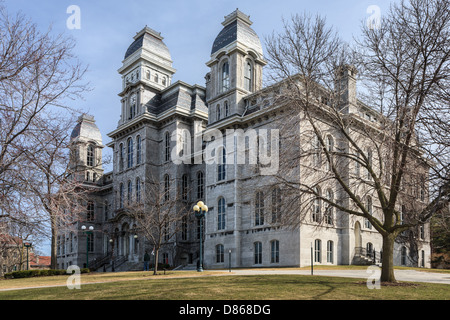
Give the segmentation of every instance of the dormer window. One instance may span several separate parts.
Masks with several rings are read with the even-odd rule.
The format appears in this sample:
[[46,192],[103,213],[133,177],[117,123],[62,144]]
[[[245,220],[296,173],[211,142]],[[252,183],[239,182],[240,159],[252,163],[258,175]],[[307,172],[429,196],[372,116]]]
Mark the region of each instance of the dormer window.
[[223,92],[229,89],[230,87],[230,83],[229,68],[229,64],[227,60],[226,62],[224,62],[221,69],[222,77],[222,90]]

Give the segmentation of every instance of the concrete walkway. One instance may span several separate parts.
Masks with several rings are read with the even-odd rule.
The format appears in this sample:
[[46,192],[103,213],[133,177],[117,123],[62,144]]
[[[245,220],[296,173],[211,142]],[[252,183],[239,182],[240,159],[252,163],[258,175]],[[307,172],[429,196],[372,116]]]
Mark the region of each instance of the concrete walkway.
[[[450,273],[442,273],[424,272],[413,270],[393,270],[397,281],[423,282],[445,284],[450,284]],[[372,276],[375,276],[375,271],[367,270],[314,270],[312,274],[320,276],[330,276],[367,279]],[[253,275],[274,274],[311,275],[311,270],[279,269],[238,269],[231,272],[237,275]],[[381,267],[379,271],[381,275]]]

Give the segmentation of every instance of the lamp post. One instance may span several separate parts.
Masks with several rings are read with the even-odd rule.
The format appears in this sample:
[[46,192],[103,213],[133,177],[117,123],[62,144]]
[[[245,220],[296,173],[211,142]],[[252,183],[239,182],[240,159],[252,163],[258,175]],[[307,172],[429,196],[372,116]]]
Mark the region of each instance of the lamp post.
[[231,251],[232,253],[231,249],[228,250],[229,256],[229,272],[231,272]]
[[29,270],[29,248],[32,247],[32,243],[30,242],[25,242],[24,245],[27,249],[27,270]]
[[89,246],[88,235],[92,234],[94,229],[94,227],[92,226],[89,227],[89,231],[86,231],[87,228],[84,224],[81,228],[86,235],[86,268],[89,268],[89,260],[88,256],[89,250]]
[[199,201],[193,208],[195,215],[199,220],[200,228],[200,236],[199,257],[199,265],[197,269],[198,273],[203,271],[202,264],[203,264],[202,257],[202,232],[203,234],[202,227],[202,222],[203,218],[208,211],[208,207],[201,201]]

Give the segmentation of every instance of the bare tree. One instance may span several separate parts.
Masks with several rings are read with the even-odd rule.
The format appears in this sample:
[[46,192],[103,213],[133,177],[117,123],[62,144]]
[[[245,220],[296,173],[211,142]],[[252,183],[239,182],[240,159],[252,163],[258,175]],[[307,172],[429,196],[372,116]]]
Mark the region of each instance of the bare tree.
[[[290,209],[286,207],[286,224],[300,223],[307,217],[320,225],[331,221],[325,217],[330,207],[342,213],[341,219],[349,219],[348,215],[363,217],[367,225],[378,231],[383,238],[382,281],[394,282],[393,263],[394,242],[400,233],[426,223],[434,213],[447,205],[450,191],[448,176],[448,133],[448,97],[450,50],[448,37],[450,18],[448,1],[422,1],[394,4],[377,30],[364,25],[362,38],[356,51],[350,51],[321,17],[293,16],[291,21],[284,24],[284,32],[266,39],[270,64],[275,81],[282,80],[275,102],[284,107],[285,112],[279,124],[284,147],[274,185],[282,185],[284,189],[297,191],[298,199]],[[365,85],[370,102],[364,103],[356,98],[356,79],[358,72]],[[327,208],[321,217],[321,204]],[[436,138],[430,133],[440,131]],[[428,144],[422,143],[425,136]]]
[[162,247],[170,245],[177,241],[177,237],[183,228],[187,226],[190,213],[187,201],[187,194],[188,190],[182,190],[178,193],[180,186],[176,180],[169,180],[167,174],[162,182],[149,177],[143,182],[139,192],[133,197],[126,200],[124,207],[126,214],[132,218],[137,224],[137,231],[145,237],[153,248],[155,263],[154,274],[157,275],[157,266],[159,258],[159,252]]
[[[42,141],[45,136],[50,139],[47,143],[52,147],[62,147],[66,138],[60,139],[49,135],[56,133],[49,122],[53,120],[49,115],[56,112],[62,120],[66,117],[65,112],[74,113],[67,105],[70,99],[81,98],[81,94],[89,88],[81,80],[86,70],[72,53],[75,44],[72,40],[62,35],[53,36],[51,30],[41,34],[36,25],[20,13],[11,18],[4,6],[0,3],[0,191],[0,217],[18,222],[32,221],[36,222],[37,207],[33,208],[32,201],[28,201],[29,207],[25,210],[21,208],[22,203],[17,203],[17,199],[25,199],[31,194],[36,195],[37,186],[28,183],[42,172],[42,161],[36,159],[37,155],[49,155],[56,149],[51,149],[45,152],[46,143]],[[67,134],[59,131],[63,136]],[[43,199],[46,195],[40,195]]]

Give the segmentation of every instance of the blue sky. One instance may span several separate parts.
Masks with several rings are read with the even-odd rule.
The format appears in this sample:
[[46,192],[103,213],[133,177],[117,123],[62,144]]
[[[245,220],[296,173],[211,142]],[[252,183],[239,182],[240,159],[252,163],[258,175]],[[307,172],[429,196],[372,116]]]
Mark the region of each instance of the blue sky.
[[[351,41],[353,36],[357,36],[361,23],[368,18],[367,8],[372,5],[377,5],[381,10],[381,15],[388,10],[390,1],[382,0],[359,1],[355,0],[314,0],[239,0],[216,1],[208,0],[170,0],[166,1],[146,0],[119,1],[115,0],[69,0],[5,0],[4,3],[10,13],[21,11],[45,31],[51,24],[54,34],[63,33],[74,38],[76,42],[75,53],[81,61],[90,67],[85,79],[90,82],[93,91],[87,92],[83,100],[73,102],[73,106],[93,115],[102,133],[104,145],[110,141],[106,134],[116,129],[120,114],[120,100],[117,94],[121,91],[121,79],[117,71],[120,67],[126,50],[133,40],[133,36],[146,25],[161,33],[171,53],[174,68],[178,71],[174,74],[173,82],[181,80],[190,84],[198,84],[204,86],[204,77],[208,70],[205,64],[208,61],[213,41],[222,28],[221,23],[227,15],[237,8],[249,16],[253,23],[252,27],[260,37],[264,50],[264,37],[275,31],[281,31],[281,17],[289,18],[292,14],[306,12],[326,16],[329,25],[333,25],[345,40]],[[77,5],[81,11],[81,29],[67,29],[66,22],[70,15],[66,12],[69,5]],[[48,254],[48,248],[42,248]]]

